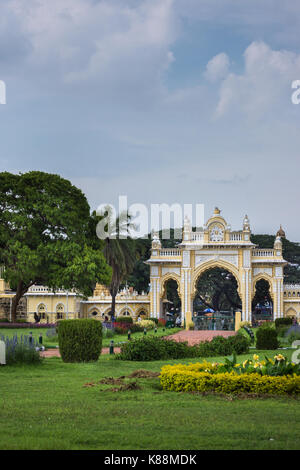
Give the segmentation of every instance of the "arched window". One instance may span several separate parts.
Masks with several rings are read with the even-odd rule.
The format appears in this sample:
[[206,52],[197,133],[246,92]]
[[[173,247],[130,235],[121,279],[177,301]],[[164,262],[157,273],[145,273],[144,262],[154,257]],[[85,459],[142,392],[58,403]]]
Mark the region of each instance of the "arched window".
[[65,318],[64,317],[64,312],[65,310],[63,304],[58,304],[56,307],[56,316],[57,320]]
[[39,315],[41,319],[45,319],[46,317],[46,308],[45,304],[40,304],[38,307],[38,315]]

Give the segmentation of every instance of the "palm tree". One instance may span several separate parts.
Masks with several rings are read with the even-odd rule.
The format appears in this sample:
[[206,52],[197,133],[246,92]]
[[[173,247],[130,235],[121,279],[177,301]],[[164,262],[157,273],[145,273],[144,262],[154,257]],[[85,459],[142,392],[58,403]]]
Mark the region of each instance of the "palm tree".
[[[135,249],[135,244],[133,239],[127,236],[133,226],[134,225],[130,222],[131,216],[125,212],[120,214],[115,223],[108,223],[109,236],[104,241],[104,247],[103,252],[107,262],[112,267],[112,277],[109,289],[112,297],[111,311],[111,315],[115,316],[115,304],[116,298],[121,282],[126,279],[128,275],[132,272],[136,259]],[[108,220],[111,216],[108,211]]]

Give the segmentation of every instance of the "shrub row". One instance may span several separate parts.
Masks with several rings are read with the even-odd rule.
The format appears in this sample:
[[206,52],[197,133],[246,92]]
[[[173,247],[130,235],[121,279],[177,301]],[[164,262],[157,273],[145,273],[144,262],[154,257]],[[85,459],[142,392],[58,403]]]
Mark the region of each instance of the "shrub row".
[[220,337],[216,337],[211,341],[206,341],[194,346],[189,346],[187,342],[177,342],[173,340],[167,340],[160,338],[152,337],[145,337],[133,340],[121,346],[121,352],[117,357],[118,359],[136,361],[146,361],[168,359],[174,359],[198,357],[209,357],[221,355],[226,355],[234,353],[241,354],[249,352],[249,340],[241,334],[226,338]]
[[91,319],[77,319],[75,320],[61,320],[58,325],[58,332],[59,348],[62,359],[65,362],[86,362],[97,361],[101,353],[102,343],[102,323]]
[[188,370],[188,366],[176,365],[174,366],[165,366],[161,369],[160,380],[161,385],[164,390],[183,392],[204,392],[211,391],[219,393],[232,394],[242,393],[261,394],[300,394],[300,376],[262,376],[258,374],[245,374],[239,375],[233,372],[220,373],[212,374],[208,372]]
[[115,319],[115,323],[128,324],[132,324],[133,322],[133,321],[132,317],[128,316],[120,316]]
[[275,319],[275,327],[278,328],[280,326],[288,326],[293,324],[293,319],[288,317],[282,317],[284,318],[279,318]]

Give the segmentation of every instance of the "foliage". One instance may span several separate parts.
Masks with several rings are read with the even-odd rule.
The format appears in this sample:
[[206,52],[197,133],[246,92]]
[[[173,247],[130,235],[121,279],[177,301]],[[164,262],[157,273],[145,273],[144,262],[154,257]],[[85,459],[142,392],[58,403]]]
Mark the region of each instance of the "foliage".
[[63,320],[59,322],[58,329],[59,347],[62,359],[65,362],[86,362],[97,361],[101,353],[102,343],[102,322],[91,319],[79,319],[77,320]]
[[102,331],[103,338],[110,338],[114,337],[115,333],[116,332],[112,329],[108,328],[103,328]]
[[2,328],[9,329],[29,329],[27,328],[34,329],[54,328],[56,327],[56,323],[31,323],[21,322],[23,323],[18,322],[12,323],[14,322],[10,322],[8,323],[1,323],[1,330]]
[[287,341],[289,345],[292,345],[294,341],[300,340],[300,332],[299,330],[297,331],[291,331],[287,336]]
[[195,299],[195,308],[208,307],[216,311],[229,310],[232,308],[237,309],[241,309],[241,300],[237,291],[238,286],[235,278],[232,273],[222,268],[217,267],[205,271],[199,279],[197,283],[197,293]]
[[188,329],[190,330],[194,330],[195,328],[195,324],[192,322],[191,321],[188,325]]
[[117,357],[118,359],[136,361],[147,361],[163,359],[175,358],[192,357],[192,351],[195,351],[195,348],[189,346],[185,343],[176,342],[172,340],[165,340],[151,336],[134,340],[121,346],[121,352]]
[[248,321],[241,321],[239,326],[241,327],[239,328],[245,328],[243,327],[251,328],[251,323]]
[[12,302],[12,320],[15,322],[17,307],[21,298],[33,284],[46,285],[51,288],[75,289],[84,295],[90,295],[96,281],[101,282],[109,282],[111,273],[100,250],[95,250],[91,245],[89,205],[83,193],[69,182],[57,175],[36,171],[32,171],[27,173],[15,175],[7,172],[0,173],[0,264],[5,266],[4,278],[16,292]]
[[223,355],[230,354],[234,352],[241,353],[247,352],[249,347],[249,341],[241,335],[237,335],[234,337],[225,338],[221,337],[216,337],[211,341],[205,341],[193,346],[189,346],[186,342],[177,342],[173,340],[165,340],[161,338],[150,337],[146,337],[134,340],[121,346],[121,352],[118,359],[137,361],[146,361],[162,359],[173,359],[199,357],[209,357],[221,354]]
[[275,376],[296,375],[300,375],[300,364],[296,364],[291,362],[284,356],[280,354],[275,355],[273,360],[272,360],[265,356],[265,360],[260,360],[259,356],[255,354],[253,355],[253,359],[248,359],[241,363],[237,363],[236,356],[234,353],[231,357],[225,359],[224,364],[220,364],[217,368],[217,372],[234,372],[238,374],[249,374],[253,373],[262,375]]
[[268,350],[276,349],[279,347],[279,343],[277,337],[277,333],[275,329],[268,327],[261,327],[257,329],[256,338],[256,347],[257,349]]
[[142,329],[146,328],[146,330],[149,330],[154,329],[155,325],[155,324],[152,320],[148,319],[145,320],[142,320],[138,322],[138,325],[143,328]]
[[227,340],[231,348],[231,352],[238,354],[243,354],[249,352],[249,346],[251,342],[251,340],[250,340],[243,335],[239,333],[236,334],[227,338]]
[[[288,261],[288,265],[284,269],[284,282],[289,284],[300,283],[300,248],[299,244],[290,241],[282,237],[283,251],[283,258]],[[275,239],[275,236],[267,235],[257,235],[251,234],[251,241],[256,244],[260,248],[273,248]]]
[[135,243],[133,239],[129,235],[131,227],[132,229],[131,216],[126,211],[122,212],[115,221],[109,205],[105,209],[104,216],[97,216],[94,211],[93,217],[97,223],[97,232],[101,228],[106,232],[107,236],[104,241],[103,253],[108,264],[112,270],[112,275],[109,288],[112,297],[111,310],[111,315],[115,316],[115,307],[116,297],[122,281],[126,279],[132,271],[136,260]]
[[276,329],[280,327],[281,326],[288,326],[293,324],[293,322],[292,318],[286,317],[282,317],[284,318],[279,318],[275,319],[275,325]]
[[119,323],[132,324],[133,322],[133,321],[132,317],[128,316],[120,316],[115,319],[115,323]]
[[239,374],[235,372],[221,372],[213,373],[209,370],[203,371],[199,370],[199,366],[195,364],[195,368],[190,367],[178,364],[180,365],[168,366],[161,367],[160,382],[164,390],[190,392],[206,392],[211,391],[219,393],[232,394],[244,393],[251,394],[274,394],[278,395],[287,394],[300,394],[300,377],[295,375],[289,376],[273,376],[261,375],[257,373],[246,374]]
[[39,345],[33,338],[31,343],[29,336],[25,335],[21,335],[20,338],[16,335],[11,338],[0,336],[0,340],[5,342],[6,362],[7,365],[22,364],[36,364],[41,363],[42,359],[39,353]]
[[[252,329],[245,325],[245,326],[242,327],[245,332],[246,332],[250,339],[251,344],[253,344],[255,340],[255,336],[252,330]],[[247,323],[249,322],[244,322]]]

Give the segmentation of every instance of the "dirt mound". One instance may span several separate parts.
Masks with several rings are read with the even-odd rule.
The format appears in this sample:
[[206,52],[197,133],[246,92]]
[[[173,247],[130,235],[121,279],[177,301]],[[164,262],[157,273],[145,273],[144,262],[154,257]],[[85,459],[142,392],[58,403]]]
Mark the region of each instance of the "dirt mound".
[[155,372],[141,369],[139,370],[134,371],[127,377],[130,378],[152,378],[157,377],[161,374],[159,372]]
[[113,385],[120,385],[124,382],[122,382],[123,376],[121,379],[121,377],[116,379],[112,377],[106,377],[101,380],[97,382],[98,384]]
[[130,382],[132,383],[124,384],[123,384],[119,387],[112,388],[107,391],[116,392],[121,392],[132,391],[141,390],[141,388],[137,382]]

